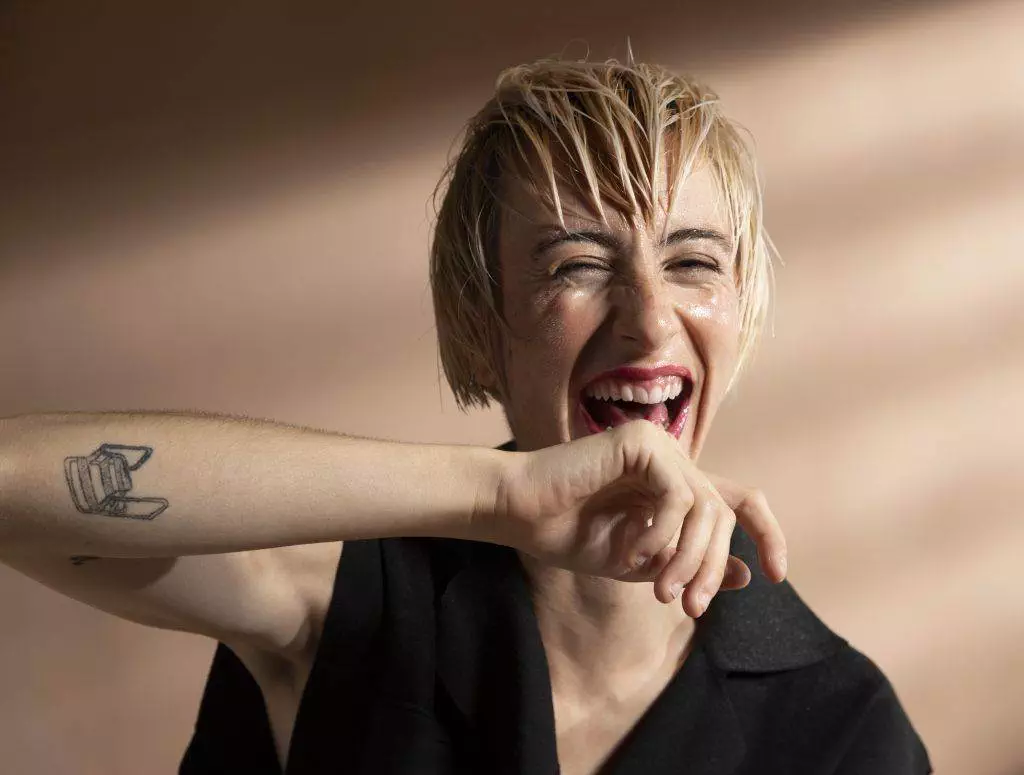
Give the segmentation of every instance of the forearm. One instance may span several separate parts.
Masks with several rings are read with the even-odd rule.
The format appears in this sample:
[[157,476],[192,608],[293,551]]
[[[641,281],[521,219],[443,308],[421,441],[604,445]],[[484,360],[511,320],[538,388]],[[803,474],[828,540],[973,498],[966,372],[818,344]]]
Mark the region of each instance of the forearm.
[[47,552],[118,557],[154,557],[236,551],[275,546],[376,537],[415,536],[478,538],[478,517],[492,507],[504,453],[482,448],[372,441],[264,422],[182,414],[70,414],[29,416],[0,420],[0,547],[6,551]]

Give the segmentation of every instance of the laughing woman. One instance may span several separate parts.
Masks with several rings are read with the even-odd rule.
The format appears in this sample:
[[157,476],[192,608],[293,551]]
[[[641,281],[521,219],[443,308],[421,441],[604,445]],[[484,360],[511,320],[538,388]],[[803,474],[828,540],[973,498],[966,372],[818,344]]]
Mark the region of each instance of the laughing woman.
[[821,622],[786,583],[785,540],[762,496],[702,471],[698,461],[717,409],[753,351],[769,300],[771,266],[754,158],[710,91],[661,68],[639,64],[543,61],[503,72],[493,96],[472,120],[444,179],[431,254],[431,276],[443,368],[460,406],[500,404],[515,440],[500,449],[387,443],[255,421],[164,413],[23,416],[0,421],[0,560],[40,582],[95,607],[143,624],[204,634],[220,641],[181,773],[269,774],[614,773],[908,775],[931,772],[927,755],[884,675]]

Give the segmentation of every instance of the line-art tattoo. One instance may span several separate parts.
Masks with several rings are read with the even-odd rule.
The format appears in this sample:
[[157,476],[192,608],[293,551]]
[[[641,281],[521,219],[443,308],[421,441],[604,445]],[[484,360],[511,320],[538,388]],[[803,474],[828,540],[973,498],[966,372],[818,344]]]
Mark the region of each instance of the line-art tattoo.
[[70,556],[69,560],[73,565],[78,566],[85,564],[87,562],[102,559],[97,556],[80,555]]
[[103,444],[88,456],[74,456],[65,458],[65,475],[74,505],[82,513],[151,521],[169,506],[167,499],[152,497],[131,497],[126,494],[132,489],[131,472],[140,468],[152,456],[153,449],[148,447],[113,444]]

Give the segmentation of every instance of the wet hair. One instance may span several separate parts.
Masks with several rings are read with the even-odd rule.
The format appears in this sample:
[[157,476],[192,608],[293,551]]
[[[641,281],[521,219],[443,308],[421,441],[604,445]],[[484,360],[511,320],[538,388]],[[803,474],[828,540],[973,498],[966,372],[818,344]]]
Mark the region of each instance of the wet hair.
[[[763,224],[761,187],[752,148],[746,133],[722,114],[717,94],[695,81],[654,65],[613,60],[593,62],[546,59],[504,70],[498,77],[493,96],[467,124],[457,153],[453,155],[435,191],[436,219],[430,253],[430,274],[442,369],[460,407],[487,406],[492,398],[500,402],[505,385],[500,345],[506,328],[501,309],[498,234],[503,210],[502,185],[512,177],[529,186],[565,227],[559,187],[576,192],[605,223],[608,205],[634,223],[650,223],[659,207],[671,206],[680,186],[699,165],[710,165],[730,217],[736,251],[735,273],[741,322],[737,375],[753,354],[768,311],[772,286],[772,245]],[[667,202],[659,202],[659,192],[667,193]]]

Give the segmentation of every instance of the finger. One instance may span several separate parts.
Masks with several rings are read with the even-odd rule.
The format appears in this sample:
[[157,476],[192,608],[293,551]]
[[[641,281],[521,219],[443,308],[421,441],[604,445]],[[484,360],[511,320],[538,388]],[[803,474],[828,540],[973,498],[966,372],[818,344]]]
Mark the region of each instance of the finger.
[[734,556],[730,556],[727,561],[727,565],[720,591],[731,591],[741,589],[747,586],[751,579],[751,574],[750,570],[742,560]]
[[649,524],[635,543],[627,559],[628,572],[649,564],[651,559],[674,543],[686,516],[694,506],[694,496],[692,488],[680,469],[658,455],[653,454],[645,472],[652,495],[656,498],[654,514]]
[[759,562],[767,577],[774,582],[781,582],[788,572],[787,546],[784,534],[764,495],[761,491],[742,487],[729,480],[709,475],[709,479],[729,506],[733,509],[739,523],[755,542],[758,550]]
[[767,577],[777,583],[785,579],[788,571],[788,556],[786,540],[778,521],[772,512],[763,494],[754,490],[735,510],[737,519],[744,529],[757,545],[759,562]]
[[716,522],[703,562],[682,595],[682,604],[686,613],[693,618],[698,618],[706,611],[712,599],[718,592],[722,584],[728,563],[731,538],[736,519],[731,511]]
[[[743,560],[735,556],[730,555],[728,559],[725,574],[720,591],[733,591],[745,588],[750,583],[752,576],[750,569]],[[621,579],[625,581],[636,582],[642,581],[651,582],[655,581],[677,550],[671,548],[667,548],[651,559],[650,563],[643,569],[643,573],[632,574]]]
[[716,524],[723,516],[723,512],[727,510],[721,500],[700,494],[696,499],[693,507],[684,520],[677,543],[677,550],[655,582],[655,595],[663,603],[670,602],[678,597],[682,589],[695,575],[703,562]]
[[664,569],[677,551],[674,546],[667,546],[652,557],[646,562],[628,571],[622,575],[616,577],[617,580],[627,582],[654,582]]
[[655,583],[676,552],[675,548],[670,546],[660,551],[645,564],[619,580],[630,582],[640,582]]
[[652,579],[656,566],[659,572],[671,558],[675,548],[673,540],[681,528],[681,524],[692,507],[692,500],[686,498],[688,490],[683,493],[676,491],[664,495],[655,510],[655,514],[635,544],[630,561],[630,573],[639,574],[646,580]]

